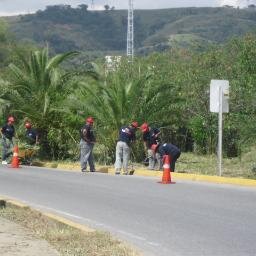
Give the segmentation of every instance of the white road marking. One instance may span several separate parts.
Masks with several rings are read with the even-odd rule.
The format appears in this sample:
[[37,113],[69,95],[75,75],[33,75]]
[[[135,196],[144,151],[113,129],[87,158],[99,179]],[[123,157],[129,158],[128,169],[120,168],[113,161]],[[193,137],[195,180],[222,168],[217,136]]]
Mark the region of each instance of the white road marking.
[[[10,198],[9,196],[3,195],[4,197],[19,201],[29,206],[31,206],[39,210],[48,210],[48,211],[60,214],[60,215],[69,217],[86,222],[99,227],[103,227],[104,229],[111,230],[115,230],[114,228],[103,223],[101,223],[91,220],[93,219],[86,218],[76,215],[63,211],[59,210],[49,207],[42,205],[29,202],[30,201],[23,200],[16,198]],[[158,243],[147,241],[147,239],[143,237],[139,236],[129,232],[127,232],[120,230],[116,230],[116,232],[125,236],[136,240],[143,241],[149,245],[154,247],[158,247],[161,245]]]

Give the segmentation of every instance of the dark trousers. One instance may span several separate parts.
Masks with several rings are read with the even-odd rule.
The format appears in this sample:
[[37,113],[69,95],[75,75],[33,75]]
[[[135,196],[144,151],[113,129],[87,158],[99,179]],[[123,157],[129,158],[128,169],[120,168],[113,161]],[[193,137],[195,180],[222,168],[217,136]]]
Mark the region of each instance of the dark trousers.
[[172,156],[173,155],[170,155],[171,161],[170,168],[173,173],[175,170],[175,164],[178,158],[180,157],[181,153],[182,152],[177,152],[177,153]]

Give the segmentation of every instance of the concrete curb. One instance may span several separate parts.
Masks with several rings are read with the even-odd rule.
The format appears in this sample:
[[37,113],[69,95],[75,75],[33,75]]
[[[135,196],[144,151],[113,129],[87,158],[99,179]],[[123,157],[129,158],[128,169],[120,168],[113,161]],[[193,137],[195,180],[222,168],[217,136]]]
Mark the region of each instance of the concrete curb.
[[[242,186],[251,187],[256,187],[256,180],[251,179],[239,178],[223,177],[206,175],[194,174],[182,173],[178,173],[174,172],[176,173],[171,173],[172,177],[172,179],[194,181],[199,181],[220,184],[225,184]],[[162,172],[160,171],[151,171],[144,169],[136,169],[134,173],[134,175],[138,176],[153,177],[157,177],[161,178],[162,176]],[[57,169],[60,169],[68,171],[80,171],[80,167],[79,164],[76,164],[60,163],[58,164],[57,165]],[[109,166],[98,166],[98,168],[99,172],[108,173],[112,175],[114,175],[114,168]],[[49,167],[52,165],[48,163],[44,166]]]
[[93,229],[81,224],[75,222],[55,214],[51,213],[36,209],[17,200],[4,196],[1,196],[0,194],[0,200],[5,200],[7,203],[20,208],[30,208],[35,211],[39,212],[44,216],[50,219],[54,220],[58,222],[74,228],[88,233],[97,231]]
[[[223,184],[238,185],[243,186],[256,187],[256,180],[246,179],[240,178],[236,178],[222,177],[216,176],[202,175],[196,174],[176,173],[171,173],[172,179],[182,180],[199,181],[207,182],[212,183]],[[137,171],[136,169],[134,175],[150,177],[159,177],[161,180],[162,175],[162,171],[150,171],[142,169],[138,169]],[[110,170],[114,175],[114,169]]]

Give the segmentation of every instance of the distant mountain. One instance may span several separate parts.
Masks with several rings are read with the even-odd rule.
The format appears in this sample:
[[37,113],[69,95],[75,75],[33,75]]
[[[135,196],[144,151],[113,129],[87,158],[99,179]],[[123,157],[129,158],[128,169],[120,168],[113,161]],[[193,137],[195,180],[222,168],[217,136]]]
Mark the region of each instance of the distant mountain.
[[[85,5],[81,5],[77,8],[73,8],[68,5],[56,5],[54,6],[49,6],[43,11],[39,11],[34,14],[6,18],[10,25],[11,31],[16,35],[17,39],[26,42],[32,42],[41,45],[48,43],[51,48],[57,53],[73,50],[79,50],[91,54],[106,54],[112,53],[125,54],[126,47],[127,11],[123,10],[88,11]],[[256,25],[256,13],[255,8],[240,9],[223,7],[225,8],[183,8],[152,10],[136,10],[134,15],[135,19],[135,45],[137,53],[146,54],[152,51],[161,51],[171,47],[193,47],[198,50],[203,49],[210,44],[222,43],[232,37],[239,36],[255,31]]]

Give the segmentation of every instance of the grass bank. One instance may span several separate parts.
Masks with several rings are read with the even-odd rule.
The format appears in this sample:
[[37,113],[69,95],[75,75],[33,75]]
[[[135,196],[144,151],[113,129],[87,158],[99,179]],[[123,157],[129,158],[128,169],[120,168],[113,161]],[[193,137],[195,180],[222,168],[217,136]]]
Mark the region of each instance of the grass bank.
[[[176,165],[176,172],[181,173],[195,174],[204,175],[219,175],[218,170],[217,159],[217,155],[201,155],[193,153],[182,153]],[[251,179],[256,179],[256,157],[255,159],[256,151],[256,146],[245,151],[241,157],[231,158],[223,158],[223,168],[222,177],[229,177]],[[36,163],[36,165],[52,168],[68,169],[70,170],[79,171],[80,167],[79,162],[61,161],[54,161],[46,163],[40,162]],[[147,169],[143,164],[136,163],[132,165],[134,166],[135,170],[142,169]],[[97,169],[104,172],[104,167],[98,165]]]
[[[222,176],[227,177],[247,178],[252,179],[256,179],[256,160],[255,156],[256,154],[256,147],[253,147],[244,152],[241,157],[231,158],[223,158],[223,166]],[[191,153],[183,153],[177,163],[177,171],[184,173],[210,175],[218,175],[217,159],[217,155],[199,155]]]
[[125,244],[111,237],[109,233],[94,231],[83,231],[57,221],[48,217],[37,211],[33,210],[28,207],[19,207],[7,202],[6,207],[0,208],[0,216],[18,224],[32,231],[35,237],[46,240],[50,244],[62,255],[87,256],[137,256],[142,255]]
[[[245,149],[240,157],[232,158],[223,158],[223,168],[222,177],[230,177],[252,179],[256,179],[256,146]],[[208,175],[218,175],[217,160],[217,155],[201,155],[193,153],[182,153],[180,158],[177,162],[176,168],[176,172],[183,173],[193,174]],[[42,167],[55,168],[67,169],[76,171],[80,171],[80,166],[79,162],[72,162],[68,160],[62,161],[56,161],[46,162],[38,160],[35,160],[33,165]],[[138,163],[134,163],[133,166],[137,169],[146,169],[145,165]],[[102,166],[98,165],[98,168],[104,169]],[[1,150],[1,144],[0,146],[0,152]]]

